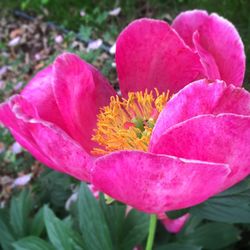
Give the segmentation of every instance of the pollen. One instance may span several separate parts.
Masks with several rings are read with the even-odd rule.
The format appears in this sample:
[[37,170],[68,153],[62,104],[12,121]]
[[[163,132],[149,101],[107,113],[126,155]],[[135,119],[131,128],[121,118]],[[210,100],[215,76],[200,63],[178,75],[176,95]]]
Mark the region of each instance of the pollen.
[[92,153],[96,155],[102,155],[119,150],[138,150],[147,151],[152,131],[158,117],[169,98],[169,91],[159,94],[159,90],[155,89],[156,90],[148,92],[147,90],[138,92],[129,92],[127,99],[116,96],[111,97],[109,106],[103,107],[97,117],[97,127],[94,131],[94,135],[92,136],[92,140],[98,143],[99,147],[93,148]]

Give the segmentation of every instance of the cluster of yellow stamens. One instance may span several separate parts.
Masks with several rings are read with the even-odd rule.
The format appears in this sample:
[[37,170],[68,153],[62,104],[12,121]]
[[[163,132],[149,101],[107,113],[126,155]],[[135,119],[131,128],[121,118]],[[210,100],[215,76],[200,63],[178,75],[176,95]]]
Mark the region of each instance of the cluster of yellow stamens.
[[159,94],[158,90],[156,88],[155,91],[135,92],[130,92],[127,99],[118,97],[120,96],[111,97],[109,106],[102,108],[98,116],[97,127],[94,131],[94,134],[92,140],[96,141],[100,146],[99,148],[94,148],[92,152],[97,155],[102,155],[119,150],[140,150],[147,151],[152,130],[159,115],[169,98],[169,92]]

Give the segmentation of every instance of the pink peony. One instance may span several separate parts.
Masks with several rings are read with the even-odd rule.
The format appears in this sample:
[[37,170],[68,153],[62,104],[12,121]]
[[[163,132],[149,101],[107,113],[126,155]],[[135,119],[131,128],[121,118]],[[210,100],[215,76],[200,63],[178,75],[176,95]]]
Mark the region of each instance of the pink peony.
[[[147,213],[160,213],[192,206],[201,202],[233,185],[248,176],[250,168],[249,144],[250,138],[250,94],[241,88],[245,67],[245,58],[242,42],[236,30],[231,23],[215,14],[209,15],[203,11],[182,12],[176,19],[172,27],[162,21],[147,19],[136,20],[120,34],[116,44],[116,62],[122,95],[129,100],[119,98],[106,79],[93,67],[73,54],[65,53],[57,58],[54,63],[37,74],[19,95],[13,96],[0,106],[0,120],[11,132],[15,139],[37,159],[52,168],[93,184],[100,190],[114,198]],[[177,93],[168,100],[168,89],[171,95]]]
[[176,219],[171,219],[167,217],[165,213],[161,213],[163,214],[158,215],[158,219],[160,219],[162,223],[166,230],[170,232],[171,233],[178,233],[183,227],[188,219],[189,219],[190,215],[190,214],[187,213]]

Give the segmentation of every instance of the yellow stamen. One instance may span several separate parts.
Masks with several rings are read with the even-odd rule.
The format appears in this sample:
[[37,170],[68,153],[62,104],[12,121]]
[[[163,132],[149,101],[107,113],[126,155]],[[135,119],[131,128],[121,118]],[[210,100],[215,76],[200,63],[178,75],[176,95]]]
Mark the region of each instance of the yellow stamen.
[[94,131],[94,134],[92,140],[97,142],[101,146],[92,150],[92,153],[98,155],[102,155],[119,150],[138,150],[147,151],[152,130],[159,115],[169,98],[169,92],[160,94],[156,88],[155,91],[135,92],[130,92],[127,99],[121,98],[117,96],[110,98],[110,105],[102,108],[98,116],[97,127]]

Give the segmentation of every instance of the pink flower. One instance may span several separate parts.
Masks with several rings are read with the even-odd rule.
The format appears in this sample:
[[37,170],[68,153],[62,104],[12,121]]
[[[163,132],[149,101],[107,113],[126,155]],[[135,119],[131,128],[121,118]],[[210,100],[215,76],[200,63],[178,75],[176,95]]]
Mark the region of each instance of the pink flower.
[[[65,53],[57,58],[54,63],[37,74],[19,95],[14,96],[0,106],[0,120],[11,132],[15,139],[37,159],[52,168],[73,176],[78,179],[94,184],[97,189],[116,199],[145,212],[156,213],[188,207],[197,204],[222,191],[240,181],[249,174],[250,164],[249,146],[250,136],[250,94],[241,87],[245,66],[245,60],[243,46],[237,31],[229,22],[214,14],[210,16],[201,10],[181,14],[173,23],[178,33],[166,23],[162,21],[147,19],[138,20],[129,25],[120,35],[116,43],[116,62],[122,95],[129,100],[120,99],[104,77],[94,68],[73,54]],[[168,88],[171,94],[178,92],[165,104],[168,98]],[[209,78],[194,82],[186,86],[190,82],[203,78]],[[178,25],[183,21],[186,25]],[[105,155],[95,155],[101,152]],[[227,84],[223,81],[214,79],[226,80]]]
[[160,219],[166,230],[172,233],[178,233],[183,227],[188,219],[189,219],[190,215],[190,214],[187,213],[176,219],[171,219],[167,217],[165,213],[160,214],[162,215],[158,215],[158,219]]

